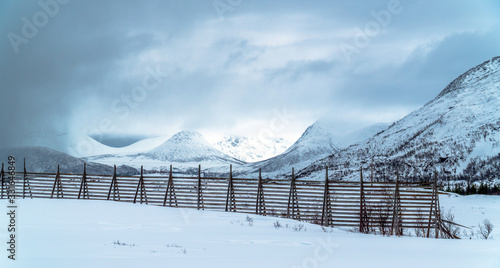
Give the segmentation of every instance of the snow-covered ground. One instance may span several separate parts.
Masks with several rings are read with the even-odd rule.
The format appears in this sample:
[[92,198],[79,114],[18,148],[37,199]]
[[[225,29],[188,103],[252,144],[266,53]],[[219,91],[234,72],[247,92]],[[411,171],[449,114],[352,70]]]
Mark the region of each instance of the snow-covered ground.
[[[459,240],[429,239],[413,237],[385,237],[353,233],[334,228],[326,232],[319,226],[283,219],[250,215],[251,223],[245,214],[170,208],[126,203],[82,200],[58,200],[39,199],[35,200],[18,200],[18,260],[13,262],[8,259],[5,249],[1,249],[0,267],[242,267],[454,267],[500,267],[500,240],[465,239]],[[457,222],[467,225],[477,225],[483,218],[489,218],[495,226],[493,236],[500,239],[500,196],[443,197],[440,202],[444,210],[452,209]],[[7,228],[0,227],[1,246],[6,248]],[[277,220],[284,226],[278,229],[273,226]],[[5,214],[1,218],[1,224],[7,227]],[[295,231],[302,223],[305,229]],[[0,204],[6,207],[6,200],[2,200]]]

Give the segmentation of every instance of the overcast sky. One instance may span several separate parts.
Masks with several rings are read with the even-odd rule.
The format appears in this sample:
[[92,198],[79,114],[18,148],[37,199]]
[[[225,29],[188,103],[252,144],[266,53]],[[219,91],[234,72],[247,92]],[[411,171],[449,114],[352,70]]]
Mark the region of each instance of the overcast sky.
[[225,135],[271,135],[295,139],[317,119],[326,118],[331,122],[352,127],[397,120],[434,98],[452,80],[470,68],[500,54],[500,4],[496,1],[425,1],[421,0],[381,1],[262,1],[251,0],[184,1],[136,1],[43,0],[39,1],[1,1],[0,6],[0,80],[1,86],[0,115],[2,127],[0,145],[27,145],[37,137],[48,138],[47,145],[58,148],[79,142],[82,134],[171,135],[180,130],[197,130],[212,140]]

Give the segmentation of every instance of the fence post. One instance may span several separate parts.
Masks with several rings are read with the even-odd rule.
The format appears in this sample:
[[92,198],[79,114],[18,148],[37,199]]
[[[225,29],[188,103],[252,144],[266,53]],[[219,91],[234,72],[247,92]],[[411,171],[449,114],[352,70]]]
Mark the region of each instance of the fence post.
[[201,181],[201,165],[199,165],[198,172],[197,192],[197,209],[199,210],[201,208],[202,204],[202,198]]
[[81,181],[80,189],[79,191],[78,198],[79,200],[83,191],[83,198],[84,200],[87,194],[87,198],[89,198],[88,191],[88,187],[86,175],[86,163],[84,163],[84,169]]
[[33,197],[31,189],[31,185],[30,185],[26,169],[26,162],[24,157],[23,168],[23,199],[24,199],[26,194],[26,190],[28,190],[30,195],[30,198],[33,199]]
[[324,188],[323,203],[321,221],[321,225],[324,226],[329,226],[329,222],[330,204],[329,183],[328,174],[328,167],[327,165],[326,170],[325,183]]
[[365,203],[364,189],[363,174],[363,167],[361,167],[360,174],[360,217],[359,228],[361,233],[368,233],[367,222],[367,213]]
[[[436,172],[435,170],[434,181],[432,188],[432,192],[431,205],[430,209],[428,226],[427,235],[427,239],[430,235],[430,233],[432,218],[433,213],[437,215],[437,209],[436,205],[437,205],[436,199],[436,195],[435,190],[436,192],[437,186],[436,188],[437,178]],[[435,217],[434,222],[436,224],[437,217]],[[437,237],[438,233],[436,231],[436,239]]]
[[434,197],[435,201],[435,238],[439,238],[439,235],[441,231],[441,217],[439,199],[439,195],[437,187],[437,171],[435,171],[434,181],[433,190]]
[[134,199],[133,203],[136,203],[137,196],[138,196],[140,190],[140,202],[142,205],[143,201],[143,197],[144,195],[145,203],[148,204],[147,200],[147,196],[144,182],[143,177],[143,166],[141,166],[141,173],[137,188]]
[[133,202],[134,203],[136,203],[136,201],[139,191],[140,187],[143,174],[143,166],[141,166],[141,172],[137,187]]
[[[26,184],[26,188],[28,189],[30,196],[31,199],[33,199],[33,195],[31,190],[31,186],[29,181],[28,174],[26,170],[26,162],[24,157],[24,166],[23,164],[24,172],[24,183]],[[24,192],[23,194],[23,199],[24,197]]]
[[292,197],[294,182],[294,169],[292,166],[292,176],[290,186],[289,197],[287,207],[287,218],[290,218],[290,206],[292,201],[293,195]]
[[235,201],[233,185],[232,166],[233,165],[230,165],[230,169],[228,185],[226,202],[225,211],[229,211],[228,210],[232,211],[236,211]]
[[169,180],[168,178],[167,188],[165,194],[164,203],[163,201],[163,206],[166,206],[167,198],[170,192],[169,206],[172,206],[172,196],[174,199],[175,205],[178,206],[178,205],[175,193],[173,181],[173,176],[172,165],[170,165]]
[[300,214],[298,210],[298,197],[296,189],[296,183],[295,178],[294,169],[292,166],[292,177],[290,185],[290,189],[288,202],[287,213],[287,218],[290,218],[290,208],[291,210],[291,218],[295,220],[295,208],[297,208],[297,218],[300,219]]
[[261,169],[259,169],[259,174],[258,185],[256,201],[256,214],[259,215],[266,215],[265,204],[263,188],[263,182],[262,180]]
[[114,165],[114,171],[112,180],[110,186],[107,198],[108,201],[110,198],[111,192],[113,189],[113,201],[115,201],[116,196],[118,196],[118,200],[120,200],[119,193],[117,182],[116,165]]
[[56,177],[54,183],[54,185],[52,191],[50,199],[51,197],[52,199],[55,191],[57,186],[57,198],[59,198],[59,192],[61,192],[61,197],[64,197],[61,183],[60,174],[60,169],[58,164]]
[[25,163],[26,165],[25,157],[23,160],[23,169],[24,167],[23,176],[23,199],[25,199],[26,185],[26,176],[27,178],[26,172],[26,168]]
[[4,163],[2,163],[2,167],[0,172],[1,182],[1,197],[3,200],[4,186]]
[[395,235],[398,236],[402,236],[401,232],[400,227],[401,229],[400,214],[401,209],[400,205],[400,201],[399,182],[399,171],[397,171],[397,174],[395,187],[394,198],[392,222],[391,235],[393,235],[395,230]]

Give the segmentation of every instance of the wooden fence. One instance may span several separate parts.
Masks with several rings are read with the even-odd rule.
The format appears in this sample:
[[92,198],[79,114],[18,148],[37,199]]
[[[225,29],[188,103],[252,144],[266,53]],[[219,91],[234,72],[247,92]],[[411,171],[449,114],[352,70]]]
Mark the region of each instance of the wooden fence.
[[[265,179],[259,174],[258,178],[234,178],[231,166],[228,178],[202,177],[201,166],[198,170],[198,177],[174,176],[171,165],[168,176],[144,175],[142,168],[139,176],[118,176],[115,170],[113,175],[94,175],[86,174],[86,165],[82,175],[59,173],[59,166],[56,174],[26,172],[16,173],[16,198],[54,198],[108,200],[203,210],[206,209],[264,215],[295,219],[325,226],[352,228],[364,233],[381,233],[387,235],[402,235],[411,229],[422,236],[431,237],[458,238],[450,233],[441,217],[436,177],[433,184],[425,185],[400,181],[396,173],[394,182],[365,182],[361,169],[359,182],[354,182],[329,180],[327,168],[324,181],[314,181],[303,179],[296,179],[293,168],[291,180],[281,180]],[[6,198],[8,181],[1,166],[1,198]]]

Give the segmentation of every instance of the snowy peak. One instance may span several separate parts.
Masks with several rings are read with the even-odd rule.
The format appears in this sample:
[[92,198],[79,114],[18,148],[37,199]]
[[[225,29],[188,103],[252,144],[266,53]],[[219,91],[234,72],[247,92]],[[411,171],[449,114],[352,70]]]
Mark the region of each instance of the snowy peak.
[[308,132],[315,132],[319,135],[330,138],[333,145],[339,149],[344,149],[352,145],[364,142],[388,128],[390,124],[386,123],[378,123],[365,126],[357,126],[341,121],[331,121],[327,118],[323,118],[312,125],[306,132],[307,136],[315,136]]
[[256,137],[246,137],[231,136],[225,137],[214,145],[216,148],[229,155],[238,159],[249,162],[255,162],[268,159],[284,152],[292,143],[289,141],[282,138],[275,138],[263,139]]
[[479,84],[486,82],[491,82],[492,79],[498,81],[500,74],[500,55],[499,57],[495,57],[469,70],[457,78],[448,85],[437,97],[438,99],[448,94],[459,93],[462,89],[467,88],[472,86],[475,87]]
[[146,153],[144,155],[151,158],[163,161],[174,162],[219,162],[242,163],[241,161],[221,152],[209,143],[199,132],[189,131],[180,131],[162,144]]
[[201,133],[194,131],[180,131],[171,137],[167,142],[170,144],[195,143],[204,144],[209,144],[205,139]]
[[289,170],[292,166],[299,167],[304,167],[316,160],[323,158],[336,152],[339,150],[334,141],[334,136],[318,122],[317,122],[307,128],[299,139],[288,149],[283,153],[270,159],[258,163],[253,167],[257,168],[261,168],[263,172],[289,172]]
[[305,138],[315,137],[324,135],[328,135],[329,133],[321,124],[319,121],[317,121],[314,123],[305,130],[303,134],[299,140]]
[[323,127],[319,121],[316,121],[315,123],[307,128],[302,135],[285,153],[291,151],[299,149],[297,148],[302,148],[306,150],[311,150],[319,152],[328,152],[332,153],[338,151],[338,147],[335,142],[335,136],[324,127]]

